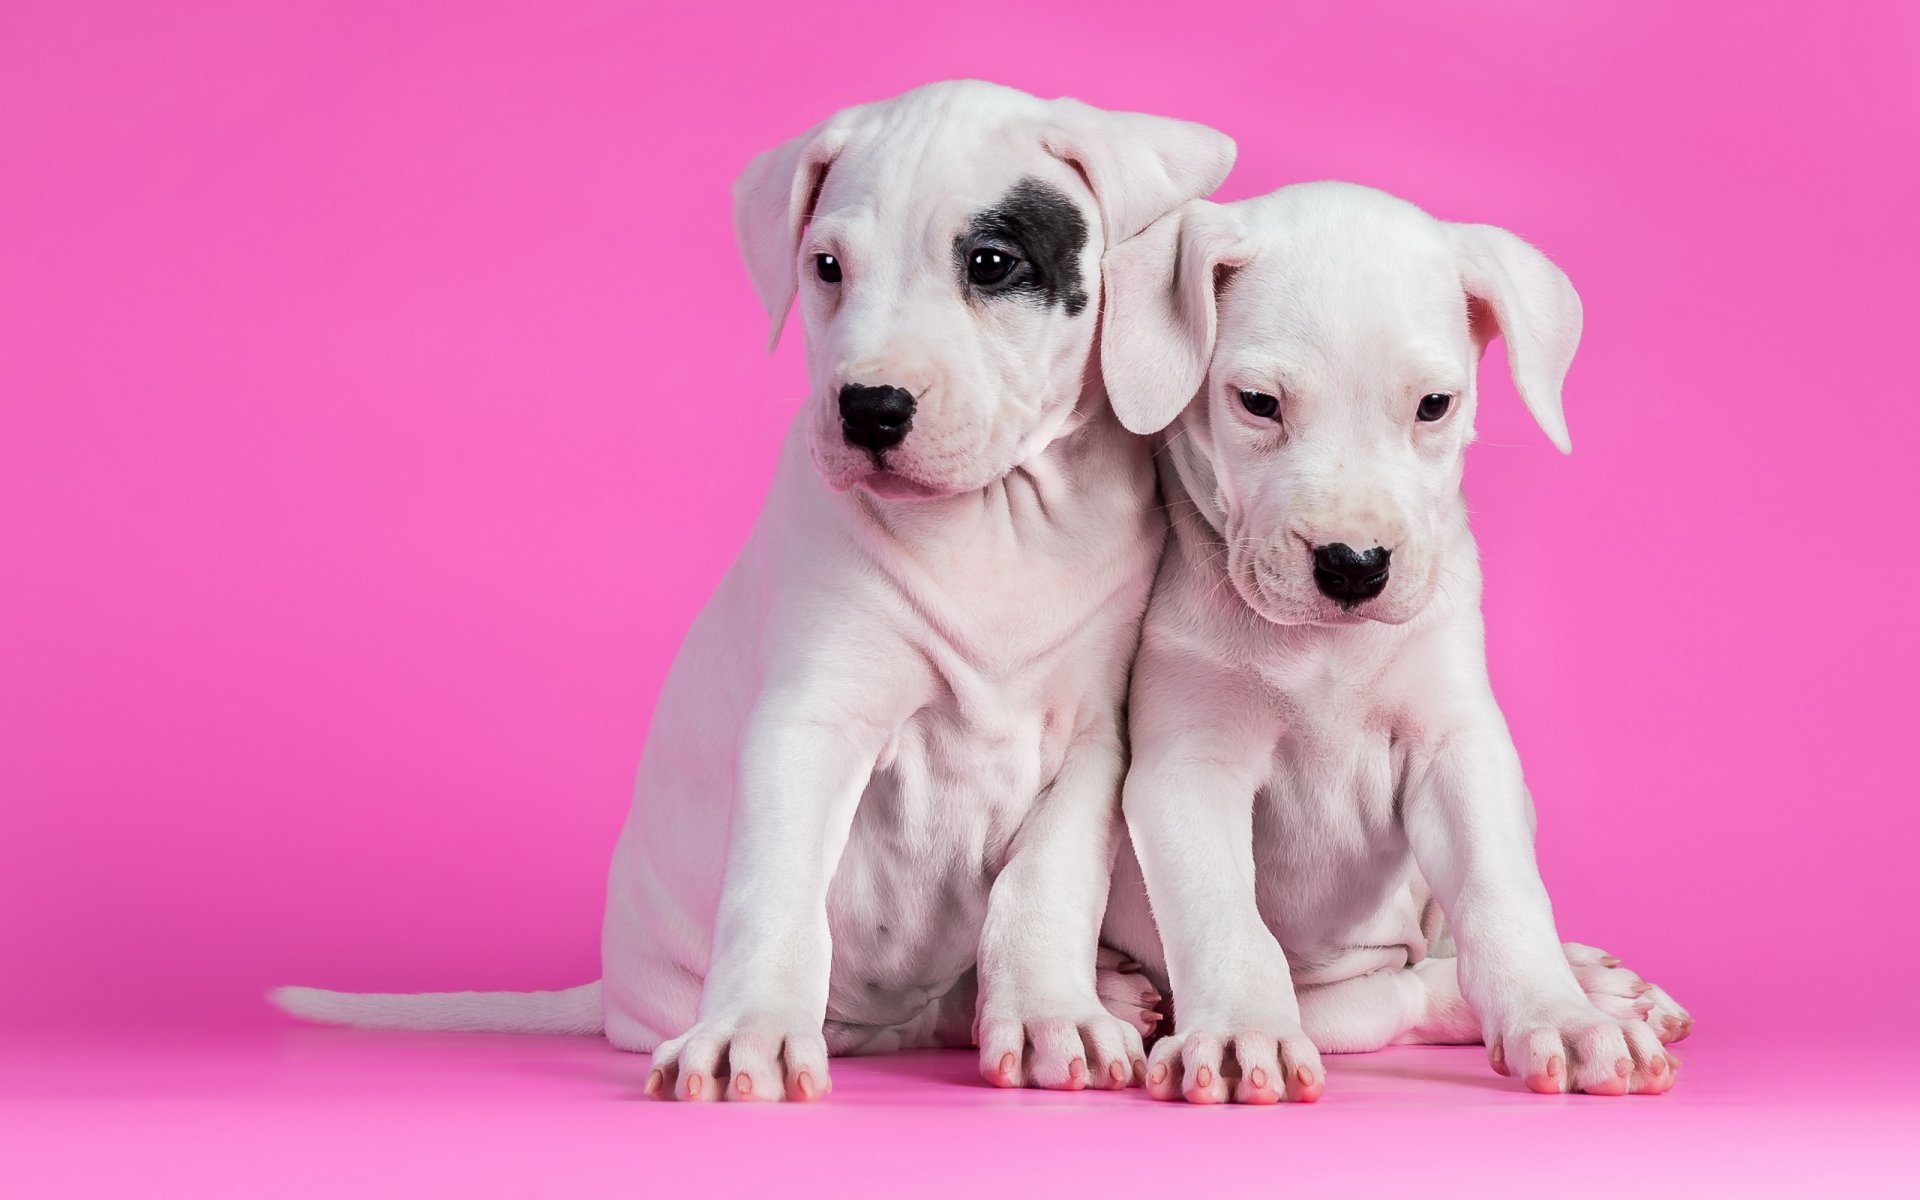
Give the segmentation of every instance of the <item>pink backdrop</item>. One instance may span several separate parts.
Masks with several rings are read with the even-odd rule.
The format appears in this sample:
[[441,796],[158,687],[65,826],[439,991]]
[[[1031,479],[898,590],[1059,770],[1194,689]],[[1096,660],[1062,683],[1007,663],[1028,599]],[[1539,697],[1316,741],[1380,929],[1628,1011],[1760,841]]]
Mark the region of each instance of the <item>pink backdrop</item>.
[[601,883],[655,692],[680,633],[745,536],[803,381],[798,337],[773,356],[729,234],[727,184],[749,156],[838,107],[966,74],[1217,124],[1242,142],[1227,198],[1322,176],[1382,185],[1447,217],[1508,225],[1552,253],[1586,298],[1588,331],[1566,395],[1578,453],[1563,461],[1530,425],[1494,360],[1469,482],[1486,560],[1494,672],[1540,804],[1543,862],[1566,934],[1615,948],[1693,1007],[1705,1030],[1756,1032],[1810,1014],[1825,1028],[1893,1029],[1913,988],[1915,635],[1914,479],[1920,108],[1912,5],[1849,5],[1844,22],[1743,5],[1334,5],[905,5],[896,1],[742,8],[621,4],[13,4],[0,28],[0,511],[0,1023],[271,1025],[258,993],[276,981],[404,988],[566,985],[595,975]]

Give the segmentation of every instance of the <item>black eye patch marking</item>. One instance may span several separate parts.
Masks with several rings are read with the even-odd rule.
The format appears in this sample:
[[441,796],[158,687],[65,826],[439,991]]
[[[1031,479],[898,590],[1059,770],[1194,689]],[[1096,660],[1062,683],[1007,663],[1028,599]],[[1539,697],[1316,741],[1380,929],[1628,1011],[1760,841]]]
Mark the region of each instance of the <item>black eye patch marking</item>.
[[[1043,181],[1031,177],[1020,180],[995,204],[974,214],[967,230],[955,239],[955,259],[961,286],[969,298],[1014,295],[1037,300],[1044,306],[1061,305],[1069,316],[1079,316],[1089,301],[1078,259],[1088,240],[1088,225],[1081,211],[1063,192]],[[1003,258],[1015,261],[1003,274],[996,271]]]

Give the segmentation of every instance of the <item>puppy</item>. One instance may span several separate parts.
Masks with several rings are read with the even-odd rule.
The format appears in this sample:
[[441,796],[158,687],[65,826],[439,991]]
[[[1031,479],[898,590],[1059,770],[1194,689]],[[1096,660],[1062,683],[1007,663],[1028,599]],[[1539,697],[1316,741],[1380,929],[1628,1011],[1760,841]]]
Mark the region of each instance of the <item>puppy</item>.
[[777,333],[797,294],[812,390],[789,433],[767,505],[746,547],[688,633],[663,689],[610,873],[601,982],[556,993],[369,997],[284,989],[278,1002],[306,1018],[362,1025],[599,1031],[623,1049],[654,1052],[648,1093],[690,1100],[815,1098],[829,1089],[828,1054],[978,1042],[984,1074],[1001,1086],[1122,1087],[1141,1073],[1153,994],[1137,974],[1096,981],[1096,942],[1118,831],[1126,675],[1164,533],[1147,446],[1114,420],[1094,360],[1103,249],[1221,182],[1233,162],[1232,140],[1202,126],[969,82],[938,84],[843,112],[753,162],[735,187],[735,220],[746,265]]
[[[1103,359],[1113,404],[1126,426],[1144,434],[1179,422],[1164,444],[1161,477],[1174,516],[1133,675],[1125,814],[1137,855],[1118,867],[1104,938],[1172,986],[1177,1030],[1154,1047],[1149,1086],[1155,1096],[1203,1101],[1313,1100],[1324,1086],[1320,1051],[1370,1050],[1394,1042],[1486,1042],[1495,1069],[1540,1092],[1664,1092],[1676,1068],[1661,1042],[1686,1033],[1686,1012],[1597,950],[1560,943],[1534,857],[1532,804],[1485,666],[1478,562],[1459,485],[1474,418],[1476,364],[1490,339],[1504,337],[1517,390],[1556,447],[1570,449],[1559,393],[1581,331],[1581,305],[1567,278],[1539,252],[1500,228],[1442,223],[1401,200],[1354,185],[1318,182],[1230,206],[1190,202],[1108,255]],[[1450,953],[1429,897],[1451,924],[1459,956]]]

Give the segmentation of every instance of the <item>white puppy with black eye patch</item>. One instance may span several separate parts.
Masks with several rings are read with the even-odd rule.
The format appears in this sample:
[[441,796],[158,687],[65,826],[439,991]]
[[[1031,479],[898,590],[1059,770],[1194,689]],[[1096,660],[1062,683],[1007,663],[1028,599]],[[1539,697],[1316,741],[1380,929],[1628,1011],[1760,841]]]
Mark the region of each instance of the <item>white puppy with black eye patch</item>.
[[[1504,336],[1517,389],[1555,446],[1569,449],[1559,393],[1581,331],[1581,305],[1567,278],[1540,253],[1503,229],[1442,223],[1397,198],[1353,185],[1320,182],[1229,206],[1190,202],[1109,254],[1102,357],[1112,403],[1127,427],[1146,434],[1179,422],[1164,442],[1161,473],[1175,529],[1158,575],[1133,677],[1125,813],[1136,853],[1117,868],[1104,938],[1171,987],[1177,1029],[1154,1048],[1148,1087],[1160,1098],[1254,1102],[1316,1098],[1324,1083],[1317,1051],[1371,1050],[1393,1042],[1486,1042],[1494,1066],[1538,1091],[1657,1092],[1672,1086],[1675,1065],[1661,1045],[1688,1031],[1686,1012],[1599,951],[1560,942],[1534,856],[1532,809],[1514,745],[1488,683],[1479,599],[1481,580],[1460,486],[1474,416],[1476,364],[1491,337]],[[1459,949],[1454,958],[1429,898],[1437,900]]]
[[1094,360],[1103,249],[1225,178],[1234,144],[1202,125],[1036,98],[987,83],[948,83],[848,110],[754,161],[736,186],[736,223],[747,265],[777,333],[797,291],[806,334],[811,396],[792,425],[768,502],[748,544],[686,636],[658,704],[609,882],[601,982],[555,993],[361,996],[283,988],[281,1005],[311,1019],[388,1027],[602,1031],[622,1049],[655,1052],[648,1092],[691,1100],[813,1098],[826,1092],[828,1054],[979,1042],[983,1073],[1000,1085],[1123,1087],[1145,1071],[1141,1032],[1153,1026],[1151,986],[1108,954],[1096,975],[1096,942],[1118,830],[1126,676],[1164,532],[1147,446],[1114,420]]

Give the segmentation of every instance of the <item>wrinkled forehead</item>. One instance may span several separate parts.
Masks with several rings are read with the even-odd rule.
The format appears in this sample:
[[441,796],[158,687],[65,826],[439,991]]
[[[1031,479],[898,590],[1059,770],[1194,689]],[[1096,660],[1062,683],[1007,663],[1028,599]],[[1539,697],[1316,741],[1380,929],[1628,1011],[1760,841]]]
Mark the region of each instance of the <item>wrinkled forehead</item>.
[[1452,367],[1467,350],[1466,302],[1456,259],[1443,240],[1418,230],[1321,228],[1255,230],[1253,255],[1229,279],[1219,300],[1219,352],[1230,356],[1318,373],[1399,369],[1408,359]]
[[1068,220],[1075,211],[1088,228],[1098,229],[1098,219],[1088,187],[1076,169],[1044,149],[1039,122],[1017,119],[992,122],[953,119],[888,121],[854,133],[831,166],[815,206],[814,222],[822,233],[890,233],[941,250],[962,233],[1009,213],[1038,218],[1037,209],[1055,209]]

